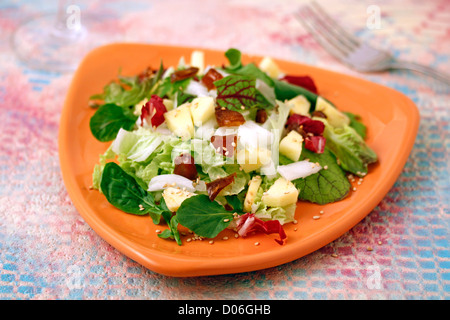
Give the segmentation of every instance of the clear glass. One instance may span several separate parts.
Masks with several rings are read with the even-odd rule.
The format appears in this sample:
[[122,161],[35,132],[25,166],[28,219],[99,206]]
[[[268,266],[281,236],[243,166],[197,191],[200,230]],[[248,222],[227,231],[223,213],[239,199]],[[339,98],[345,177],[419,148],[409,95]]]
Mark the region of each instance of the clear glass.
[[101,28],[91,28],[96,22],[95,16],[90,16],[81,12],[81,8],[75,1],[61,0],[58,3],[58,10],[56,14],[47,14],[27,21],[18,27],[12,35],[11,42],[12,47],[17,57],[30,68],[53,72],[69,72],[75,70],[84,56],[95,47],[107,41],[111,42],[111,36],[99,34]]

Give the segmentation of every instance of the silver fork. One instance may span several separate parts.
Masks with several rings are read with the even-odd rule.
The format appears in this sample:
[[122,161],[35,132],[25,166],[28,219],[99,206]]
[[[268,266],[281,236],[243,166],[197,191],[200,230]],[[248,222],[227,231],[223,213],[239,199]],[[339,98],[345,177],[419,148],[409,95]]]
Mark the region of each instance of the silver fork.
[[313,1],[309,6],[305,5],[296,13],[299,20],[303,25],[323,47],[328,52],[351,68],[355,69],[362,72],[375,72],[396,69],[406,69],[411,70],[425,74],[445,83],[450,86],[450,76],[430,67],[412,62],[400,61],[394,58],[390,53],[373,47],[361,41],[345,30],[319,5]]

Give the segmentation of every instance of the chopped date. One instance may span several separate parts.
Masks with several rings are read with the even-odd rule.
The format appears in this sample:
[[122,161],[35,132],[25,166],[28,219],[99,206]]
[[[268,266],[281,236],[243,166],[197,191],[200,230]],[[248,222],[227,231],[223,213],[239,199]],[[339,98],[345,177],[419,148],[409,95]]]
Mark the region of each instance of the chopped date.
[[218,135],[213,135],[211,138],[211,142],[214,147],[218,153],[220,153],[224,156],[229,157],[233,157],[236,147],[237,139],[237,135],[228,135],[224,136]]
[[195,67],[190,67],[186,69],[178,70],[172,73],[170,77],[172,83],[178,81],[185,80],[183,79],[191,78],[195,76],[199,70],[199,68]]
[[244,117],[240,112],[231,110],[221,107],[217,107],[215,110],[215,116],[219,126],[221,127],[223,126],[230,127],[235,126],[239,126],[246,122]]
[[266,122],[268,117],[267,114],[266,110],[262,109],[258,109],[256,115],[255,121],[262,124]]
[[194,162],[194,158],[189,154],[182,154],[175,158],[174,162],[175,166],[174,170],[174,174],[180,175],[186,178],[191,180],[195,180],[198,176],[198,172]]
[[219,80],[223,78],[222,74],[213,68],[212,68],[208,70],[208,71],[203,77],[201,80],[201,81],[207,88],[209,90],[215,89],[214,81],[215,81]]
[[209,183],[206,183],[206,187],[207,189],[208,195],[211,201],[214,201],[218,194],[226,187],[232,183],[233,183],[236,175],[236,173],[233,173],[223,178],[219,178]]
[[328,117],[321,111],[316,111],[318,110],[314,111],[313,111],[311,115],[313,117],[318,117],[326,119]]

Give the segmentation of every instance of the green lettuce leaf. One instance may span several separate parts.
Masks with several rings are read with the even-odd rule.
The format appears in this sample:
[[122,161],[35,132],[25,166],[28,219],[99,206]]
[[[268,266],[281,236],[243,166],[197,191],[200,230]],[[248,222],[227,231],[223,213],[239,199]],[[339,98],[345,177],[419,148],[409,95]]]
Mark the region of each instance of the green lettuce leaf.
[[359,176],[364,176],[368,171],[368,164],[373,163],[377,161],[377,155],[366,143],[356,130],[347,125],[341,128],[333,128],[325,119],[321,118],[319,119],[325,123],[325,129],[323,134],[327,140],[326,143],[327,145],[337,158],[340,165],[344,170]]
[[252,213],[255,213],[255,216],[264,221],[269,220],[278,220],[282,225],[293,221],[295,216],[296,204],[294,204],[282,207],[269,207],[264,204],[261,200],[264,192],[267,191],[276,179],[270,179],[266,176],[264,176],[260,188],[255,196],[254,203],[252,206]]
[[364,140],[366,137],[366,133],[367,129],[365,125],[361,122],[361,120],[360,116],[349,112],[344,112],[349,118],[350,120],[350,122],[349,126],[352,127]]

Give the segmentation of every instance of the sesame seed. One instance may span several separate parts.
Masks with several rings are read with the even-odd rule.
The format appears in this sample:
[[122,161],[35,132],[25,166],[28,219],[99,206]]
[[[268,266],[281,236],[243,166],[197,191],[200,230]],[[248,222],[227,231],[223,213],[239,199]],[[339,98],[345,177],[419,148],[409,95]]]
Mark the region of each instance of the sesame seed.
[[293,223],[296,224],[299,222],[297,220],[293,220]]
[[381,245],[383,243],[380,241],[378,241],[378,244]]
[[337,258],[338,256],[338,255],[334,253],[330,255],[334,258]]
[[255,242],[254,244],[255,246],[259,246],[261,244],[259,242]]
[[192,240],[193,239],[190,238],[186,239],[187,242],[191,242]]
[[237,233],[233,236],[236,238],[240,237],[239,236]]
[[294,231],[297,231],[297,228],[294,228]]
[[227,218],[222,221],[226,222],[229,222],[231,220]]
[[230,144],[234,147],[236,147],[236,143],[234,142],[233,142]]
[[245,110],[245,106],[242,105],[241,108],[243,110]]
[[209,240],[209,244],[214,244],[214,241],[212,239],[210,242]]
[[373,251],[373,248],[371,247],[367,247],[367,251]]
[[318,213],[323,214],[325,212],[322,210]]
[[318,220],[316,219],[320,219],[320,216],[313,216],[313,219]]
[[323,167],[326,171],[328,168],[328,166],[326,165]]
[[228,237],[226,236],[221,239],[225,240],[228,240]]
[[355,187],[353,187],[353,191],[356,191],[358,189]]
[[158,229],[154,231],[157,233],[161,233],[161,230]]

